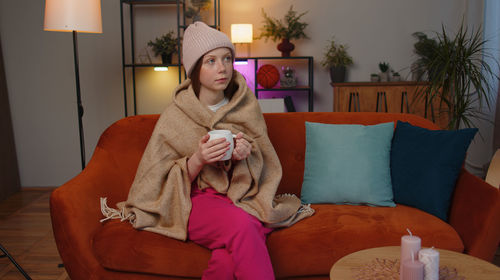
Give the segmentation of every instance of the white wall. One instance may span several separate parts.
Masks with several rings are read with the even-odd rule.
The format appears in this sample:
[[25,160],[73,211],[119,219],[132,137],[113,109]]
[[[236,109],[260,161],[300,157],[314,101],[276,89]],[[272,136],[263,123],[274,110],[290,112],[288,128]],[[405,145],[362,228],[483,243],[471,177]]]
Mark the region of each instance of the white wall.
[[[0,0],[0,29],[19,166],[22,186],[49,186],[60,185],[80,172],[80,164],[72,44],[71,33],[49,32],[43,31],[44,1],[38,0],[14,1]],[[451,0],[311,0],[307,1],[274,0],[221,0],[221,12],[222,30],[229,34],[231,23],[253,23],[256,36],[262,23],[261,8],[274,17],[282,17],[292,3],[296,11],[310,11],[303,17],[309,24],[306,32],[311,39],[294,41],[296,48],[292,55],[315,56],[315,111],[332,111],[333,99],[328,72],[320,66],[325,45],[333,35],[341,43],[348,44],[355,63],[349,70],[349,81],[367,81],[371,72],[378,72],[378,62],[388,61],[404,78],[414,57],[412,52],[414,40],[410,34],[417,31],[439,31],[442,23],[452,31],[456,29],[464,15],[467,22],[478,26],[482,21],[483,1]],[[118,119],[124,116],[120,34],[120,9],[118,0],[102,0],[103,34],[79,34],[80,73],[83,103],[85,108],[84,123],[87,160],[89,159],[100,135],[105,128]],[[140,46],[164,31],[157,26],[172,19],[158,20],[159,13],[144,12],[136,15],[152,27],[141,31]],[[251,52],[252,56],[279,56],[275,42],[260,40],[252,43]],[[160,112],[160,108],[153,108],[144,101],[140,111],[144,113]],[[154,105],[162,96],[155,95]],[[165,100],[169,100],[169,93],[164,93]],[[305,104],[298,105],[304,109]]]

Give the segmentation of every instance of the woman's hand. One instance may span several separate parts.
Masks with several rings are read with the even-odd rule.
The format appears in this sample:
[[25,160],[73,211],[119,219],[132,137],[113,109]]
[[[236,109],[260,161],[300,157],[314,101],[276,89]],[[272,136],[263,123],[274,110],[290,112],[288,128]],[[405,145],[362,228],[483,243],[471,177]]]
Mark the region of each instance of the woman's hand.
[[230,143],[224,138],[220,138],[209,141],[210,136],[207,134],[201,138],[198,144],[198,149],[193,156],[197,156],[200,161],[203,165],[216,162],[221,160],[229,149]]
[[232,155],[232,159],[235,160],[241,160],[245,159],[250,155],[252,147],[250,143],[245,139],[243,138],[243,134],[244,133],[240,132],[236,135],[235,140],[235,146]]
[[195,179],[205,164],[210,164],[221,160],[229,149],[230,143],[223,138],[216,139],[209,141],[210,136],[207,134],[201,138],[198,144],[198,149],[189,159],[187,163],[188,167],[188,171],[191,182]]

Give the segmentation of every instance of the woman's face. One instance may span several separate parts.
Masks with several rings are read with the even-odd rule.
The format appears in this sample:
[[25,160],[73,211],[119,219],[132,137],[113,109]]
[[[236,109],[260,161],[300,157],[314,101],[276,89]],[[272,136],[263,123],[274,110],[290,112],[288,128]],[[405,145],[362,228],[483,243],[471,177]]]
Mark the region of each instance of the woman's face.
[[201,65],[199,78],[200,84],[200,94],[204,92],[211,92],[215,94],[223,92],[228,85],[232,77],[233,71],[233,60],[231,52],[228,48],[221,47],[213,50],[205,54],[202,58],[202,65]]

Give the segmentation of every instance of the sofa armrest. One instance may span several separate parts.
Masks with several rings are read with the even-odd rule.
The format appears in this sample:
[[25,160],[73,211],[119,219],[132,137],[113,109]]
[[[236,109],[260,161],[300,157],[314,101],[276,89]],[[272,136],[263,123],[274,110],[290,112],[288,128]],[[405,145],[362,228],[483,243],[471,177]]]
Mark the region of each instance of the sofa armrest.
[[53,191],[50,200],[50,208],[54,237],[61,257],[71,279],[92,279],[92,275],[97,271],[103,269],[95,258],[91,248],[92,240],[95,233],[102,225],[99,220],[103,218],[100,208],[100,197],[108,197],[109,205],[113,207],[116,202],[126,199],[128,187],[120,180],[120,174],[111,156],[104,150],[97,147],[92,159],[84,170],[68,182]]
[[455,229],[461,237],[464,243],[465,253],[488,261],[492,260],[497,249],[500,239],[500,190],[490,185],[483,180],[462,169],[457,182],[450,211],[450,217],[449,222]]

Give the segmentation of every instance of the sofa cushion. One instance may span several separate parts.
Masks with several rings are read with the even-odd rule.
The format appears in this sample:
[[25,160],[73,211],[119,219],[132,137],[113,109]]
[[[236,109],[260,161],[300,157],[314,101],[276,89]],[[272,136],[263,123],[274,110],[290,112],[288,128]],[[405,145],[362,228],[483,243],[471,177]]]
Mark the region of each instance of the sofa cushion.
[[306,122],[306,150],[304,176],[301,197],[303,203],[365,204],[375,206],[394,206],[391,181],[390,166],[390,156],[391,142],[394,130],[394,123],[391,122],[368,126],[343,124],[339,125],[318,123]]
[[[316,211],[315,215],[303,220],[291,227],[274,231],[268,237],[267,242],[276,277],[327,275],[333,263],[345,255],[363,249],[381,246],[399,245],[401,236],[406,234],[406,227],[410,228],[414,234],[422,237],[422,246],[442,248],[459,252],[463,251],[463,245],[458,235],[450,225],[431,215],[415,208],[402,205],[393,208],[326,204],[312,205]],[[102,226],[93,238],[93,249],[97,259],[104,268],[120,271],[138,272],[172,276],[201,277],[210,257],[210,251],[191,242],[183,242],[153,233],[133,229],[128,222],[109,221]]]
[[96,234],[93,239],[93,247],[94,253],[97,259],[102,266],[108,269],[127,272],[149,273],[173,276],[201,277],[203,270],[206,269],[211,253],[208,249],[202,247],[190,241],[184,242],[147,231],[137,230],[133,228],[129,222],[121,222],[118,220],[113,220],[105,223]]
[[457,232],[447,223],[429,214],[418,209],[402,205],[394,207],[379,207],[325,204],[311,205],[316,211],[315,215],[303,220],[291,227],[275,231],[268,238],[268,247],[277,278],[298,275],[328,275],[332,265],[343,256],[364,249],[383,246],[400,246],[401,236],[407,234],[406,227],[410,228],[414,234],[420,237],[424,247],[435,247],[459,252],[463,252],[464,246]]
[[440,218],[447,221],[449,208],[456,181],[465,157],[467,149],[477,130],[471,128],[454,131],[444,130],[430,130],[412,125],[406,122],[398,121],[392,144],[391,157],[391,168],[394,197],[395,202],[419,208]]

